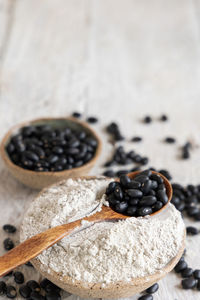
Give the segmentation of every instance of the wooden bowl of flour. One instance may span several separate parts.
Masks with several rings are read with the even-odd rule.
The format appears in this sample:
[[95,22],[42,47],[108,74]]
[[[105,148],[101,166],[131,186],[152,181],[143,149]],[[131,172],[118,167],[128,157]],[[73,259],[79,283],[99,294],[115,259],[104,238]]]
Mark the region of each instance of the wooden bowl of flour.
[[[100,283],[90,283],[83,281],[74,280],[70,277],[54,271],[50,266],[47,273],[45,265],[36,258],[31,261],[35,268],[45,277],[69,293],[77,295],[84,298],[121,298],[133,296],[133,295],[143,291],[161,279],[174,268],[177,263],[180,259],[183,253],[185,246],[185,234],[183,228],[183,238],[182,243],[178,252],[176,256],[172,258],[170,262],[166,266],[160,270],[156,271],[154,274],[143,277],[138,277],[133,279],[129,282],[122,281],[118,281],[104,285]],[[96,179],[96,177],[81,177],[87,179]],[[39,196],[47,190],[46,189],[40,193]],[[158,215],[149,218],[158,218]],[[160,217],[166,219],[166,214],[164,217]],[[38,196],[35,200],[37,201]],[[62,184],[61,182],[58,184]]]
[[[10,129],[4,137],[1,143],[0,152],[4,162],[10,173],[19,181],[25,185],[35,189],[40,189],[48,186],[59,181],[67,178],[79,176],[83,175],[87,175],[90,170],[95,164],[100,154],[102,146],[102,142],[94,130],[84,122],[81,122],[74,118],[71,117],[67,118],[46,118],[38,119],[19,124]],[[84,131],[90,136],[94,138],[97,142],[97,146],[96,151],[94,155],[91,160],[79,167],[74,168],[57,172],[38,172],[22,168],[12,162],[6,150],[6,147],[10,140],[13,135],[17,134],[22,127],[30,125],[50,125],[55,128],[61,128],[66,126],[77,131]]]

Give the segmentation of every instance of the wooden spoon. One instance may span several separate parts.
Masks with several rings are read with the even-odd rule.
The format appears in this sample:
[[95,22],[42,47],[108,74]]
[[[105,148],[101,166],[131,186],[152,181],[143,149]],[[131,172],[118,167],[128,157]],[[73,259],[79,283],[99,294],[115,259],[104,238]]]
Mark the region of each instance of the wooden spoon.
[[[52,228],[45,231],[32,237],[11,250],[6,254],[0,257],[0,277],[8,273],[12,270],[19,266],[24,264],[40,254],[44,250],[50,247],[72,232],[75,228],[81,226],[81,223],[83,220],[96,223],[98,222],[110,220],[119,220],[128,218],[129,217],[118,213],[114,211],[109,207],[103,206],[101,211],[94,214],[88,217],[83,218],[73,222]],[[163,178],[168,198],[168,202],[163,208],[156,212],[152,214],[160,213],[162,209],[166,208],[167,204],[170,202],[172,195],[172,189],[171,185],[167,179],[163,175],[156,172],[151,172],[159,175]],[[139,172],[133,172],[127,175],[131,178],[134,178]]]

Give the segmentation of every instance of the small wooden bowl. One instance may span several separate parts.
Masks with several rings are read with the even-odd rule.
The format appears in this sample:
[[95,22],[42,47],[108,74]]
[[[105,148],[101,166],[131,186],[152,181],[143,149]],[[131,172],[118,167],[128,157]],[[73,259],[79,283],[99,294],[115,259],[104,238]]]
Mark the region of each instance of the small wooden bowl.
[[[108,299],[130,297],[134,295],[143,291],[154,284],[167,275],[173,269],[180,259],[184,251],[185,247],[185,237],[186,235],[184,231],[182,243],[178,252],[176,256],[161,270],[159,270],[153,274],[148,276],[135,278],[129,282],[120,281],[113,283],[108,284],[104,287],[99,283],[91,283],[75,280],[68,276],[62,276],[60,273],[56,272],[50,268],[48,272],[44,271],[44,265],[36,258],[32,259],[31,262],[38,271],[45,277],[69,293],[77,295],[83,298],[110,298]],[[171,186],[165,177],[161,173],[160,175],[164,180],[166,185],[169,202],[171,199]],[[140,171],[136,172],[127,174],[132,178],[136,176]],[[96,179],[96,176],[85,176],[81,179]],[[47,190],[45,189],[41,191],[34,201],[36,201],[41,194]],[[23,236],[23,230],[21,226],[21,231],[20,236]],[[167,203],[163,208],[166,208]]]
[[[1,155],[10,173],[19,181],[25,185],[35,189],[40,189],[48,186],[59,181],[67,178],[80,176],[87,175],[90,170],[95,164],[100,154],[102,146],[102,142],[94,130],[84,122],[81,122],[74,118],[70,117],[68,118],[46,118],[38,119],[19,124],[10,129],[6,134],[3,139],[1,143],[0,150]],[[18,166],[12,162],[6,150],[6,147],[10,140],[13,135],[17,134],[22,127],[32,125],[43,125],[45,124],[51,125],[56,128],[61,128],[67,126],[73,129],[82,131],[86,131],[91,137],[95,138],[98,144],[97,145],[96,153],[91,160],[82,166],[74,168],[67,170],[56,172],[38,172],[25,169]]]

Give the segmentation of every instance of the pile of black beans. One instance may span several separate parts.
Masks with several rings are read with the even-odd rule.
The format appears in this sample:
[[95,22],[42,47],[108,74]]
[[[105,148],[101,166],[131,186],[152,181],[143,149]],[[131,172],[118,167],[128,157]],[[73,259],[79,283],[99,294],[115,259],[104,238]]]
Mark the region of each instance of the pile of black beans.
[[200,211],[199,207],[200,201],[200,185],[194,185],[190,184],[185,187],[180,184],[174,183],[172,184],[173,190],[173,196],[171,201],[179,211],[184,212],[188,217],[192,218],[196,221],[200,221]]
[[[0,281],[0,296],[5,295],[9,298],[15,299],[19,294],[23,298],[31,300],[60,300],[61,298],[60,293],[61,289],[47,279],[43,279],[40,283],[34,280],[30,280],[25,283],[24,274],[20,271],[13,271],[4,276],[5,281]],[[10,224],[4,224],[3,229],[6,233],[11,235],[16,233],[16,227]],[[3,243],[6,251],[8,251],[14,248],[14,243],[10,238],[6,238]],[[20,285],[18,289],[12,285],[8,284],[6,279],[9,277],[13,277],[14,284]],[[29,262],[25,264],[28,267],[33,267],[33,265]]]
[[111,208],[116,212],[131,216],[136,216],[136,217],[149,215],[161,209],[168,201],[168,197],[166,192],[166,188],[162,177],[157,174],[153,174],[151,170],[145,170],[138,174],[132,179],[125,175],[120,176],[120,180],[111,182],[108,186],[106,190],[107,200]]
[[118,146],[115,150],[111,159],[112,160],[107,161],[104,166],[107,167],[109,167],[115,165],[125,165],[129,164],[134,163],[142,165],[146,165],[148,162],[149,161],[147,157],[143,157],[132,150],[133,151],[126,152],[123,146]]
[[97,142],[96,139],[90,136],[84,131],[76,131],[67,127],[60,129],[47,125],[37,126],[27,126],[22,128],[19,133],[13,136],[6,147],[7,152],[13,163],[25,169],[41,172],[49,172],[61,171],[79,167],[91,160],[95,154],[97,146]]

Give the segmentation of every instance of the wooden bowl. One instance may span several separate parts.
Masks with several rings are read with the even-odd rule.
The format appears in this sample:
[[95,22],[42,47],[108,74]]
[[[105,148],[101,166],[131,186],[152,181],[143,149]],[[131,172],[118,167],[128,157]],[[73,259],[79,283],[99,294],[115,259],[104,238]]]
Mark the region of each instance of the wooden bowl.
[[[48,186],[61,180],[71,177],[75,177],[83,175],[87,175],[90,170],[95,164],[100,154],[102,146],[102,142],[94,130],[84,122],[81,122],[74,118],[71,117],[67,118],[46,118],[38,119],[19,124],[10,129],[6,134],[3,139],[1,143],[0,150],[1,155],[10,173],[19,181],[25,185],[35,189],[40,189]],[[96,152],[92,159],[82,166],[74,168],[67,170],[56,172],[38,172],[25,169],[18,166],[12,162],[6,150],[6,147],[10,140],[13,135],[17,134],[22,127],[32,125],[43,125],[46,124],[51,125],[56,128],[61,128],[67,126],[73,129],[82,131],[83,130],[87,132],[90,136],[96,139],[97,143],[97,147]]]
[[[69,293],[77,295],[83,298],[121,298],[130,297],[134,295],[143,291],[161,279],[166,276],[166,274],[173,270],[173,269],[180,259],[184,251],[185,247],[185,231],[184,233],[182,243],[180,248],[177,254],[163,269],[158,271],[153,274],[148,276],[135,278],[129,282],[120,281],[113,283],[108,284],[104,287],[99,283],[90,283],[76,280],[72,280],[69,276],[64,276],[50,269],[49,272],[44,271],[44,265],[36,258],[30,261],[38,271],[45,277]],[[95,176],[85,176],[81,179],[95,179]],[[170,187],[170,183],[166,194],[170,195],[171,191]],[[37,199],[46,189],[42,190],[34,201],[37,201]],[[129,174],[130,177],[134,176],[138,173],[134,172]],[[21,234],[23,237],[23,229],[21,228]],[[160,174],[163,178],[165,181],[165,177]],[[163,208],[167,209],[166,204]],[[169,196],[169,201],[171,200]],[[167,180],[167,184],[169,183]]]

